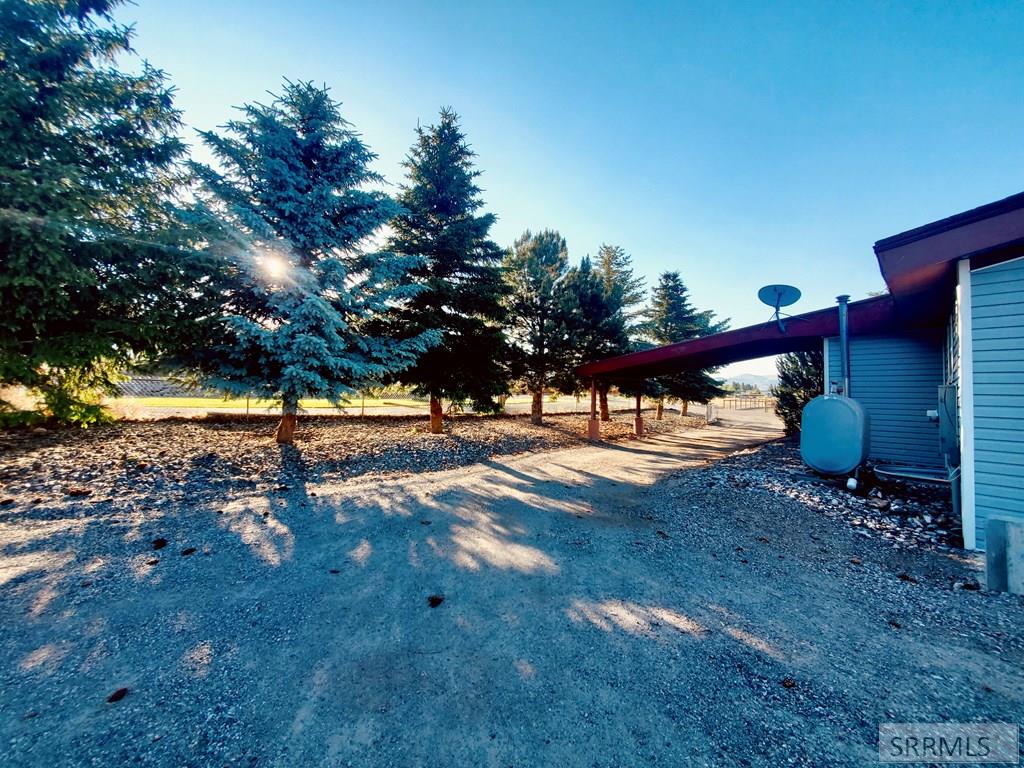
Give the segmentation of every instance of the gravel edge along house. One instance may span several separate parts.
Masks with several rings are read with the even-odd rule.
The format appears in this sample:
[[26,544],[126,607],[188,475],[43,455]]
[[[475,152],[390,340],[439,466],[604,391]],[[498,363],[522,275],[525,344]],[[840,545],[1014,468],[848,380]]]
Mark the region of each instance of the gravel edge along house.
[[868,459],[882,473],[938,479],[950,483],[954,509],[959,511],[965,548],[988,551],[989,587],[1006,588],[1008,557],[1011,592],[1024,589],[1024,192],[878,241],[873,248],[889,294],[831,307],[787,318],[784,330],[774,321],[588,364],[579,373],[595,378],[641,379],[690,367],[705,367],[798,350],[823,349],[825,361],[824,390],[843,388],[841,350],[838,339],[841,310],[848,312],[849,348],[847,395],[859,401],[871,420]]

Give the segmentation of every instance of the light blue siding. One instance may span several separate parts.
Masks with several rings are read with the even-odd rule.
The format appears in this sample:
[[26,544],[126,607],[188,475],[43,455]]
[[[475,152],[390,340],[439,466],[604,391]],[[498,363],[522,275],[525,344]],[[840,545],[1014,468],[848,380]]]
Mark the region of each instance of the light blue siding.
[[[945,363],[942,338],[911,336],[867,336],[850,338],[850,395],[861,403],[870,417],[871,444],[869,458],[880,462],[932,467],[944,467],[939,450],[938,426],[927,419],[926,412],[937,408],[939,386],[943,383]],[[841,381],[839,338],[831,338],[828,344],[829,358],[828,367],[830,381]]]
[[971,315],[973,327],[975,510],[976,546],[984,550],[986,522],[993,517],[1024,520],[1024,259],[1019,259],[971,272]]

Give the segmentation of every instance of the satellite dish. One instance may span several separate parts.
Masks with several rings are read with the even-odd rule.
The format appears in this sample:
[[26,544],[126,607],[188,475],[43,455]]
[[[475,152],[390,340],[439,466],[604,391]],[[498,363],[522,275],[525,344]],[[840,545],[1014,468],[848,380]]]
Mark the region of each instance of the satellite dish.
[[780,333],[786,332],[779,308],[792,305],[800,299],[802,293],[795,287],[782,284],[772,284],[762,287],[758,292],[758,299],[774,309],[773,319],[777,321]]
[[800,290],[793,286],[777,284],[763,286],[758,292],[758,298],[764,303],[778,310],[780,307],[789,306],[793,304],[800,299],[801,295]]

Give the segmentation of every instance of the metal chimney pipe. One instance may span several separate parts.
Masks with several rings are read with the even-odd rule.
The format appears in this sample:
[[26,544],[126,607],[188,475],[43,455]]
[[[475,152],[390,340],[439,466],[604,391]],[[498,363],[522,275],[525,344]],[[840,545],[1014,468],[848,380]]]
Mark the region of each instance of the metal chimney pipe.
[[837,297],[838,304],[840,345],[841,355],[841,375],[843,388],[842,392],[844,396],[850,397],[850,363],[848,317],[848,309],[849,295],[841,295]]

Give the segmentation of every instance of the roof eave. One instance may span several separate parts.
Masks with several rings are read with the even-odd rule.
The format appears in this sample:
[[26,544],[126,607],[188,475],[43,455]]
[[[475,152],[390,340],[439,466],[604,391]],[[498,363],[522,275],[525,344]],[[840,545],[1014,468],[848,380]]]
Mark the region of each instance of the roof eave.
[[[783,353],[816,348],[821,338],[838,334],[838,307],[829,307],[785,319],[785,333],[774,321],[727,331],[717,334],[584,364],[576,369],[580,377],[622,379],[647,378],[677,371],[715,367],[732,362]],[[882,296],[849,303],[850,332],[860,334],[879,333],[894,323],[894,305],[890,296]]]
[[956,262],[963,258],[985,253],[1024,241],[1024,192],[881,240],[873,246],[881,273],[890,291],[897,301],[929,294],[943,289],[951,278]]

